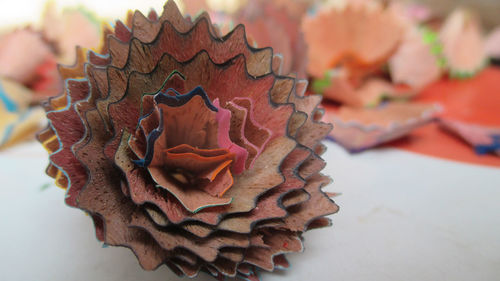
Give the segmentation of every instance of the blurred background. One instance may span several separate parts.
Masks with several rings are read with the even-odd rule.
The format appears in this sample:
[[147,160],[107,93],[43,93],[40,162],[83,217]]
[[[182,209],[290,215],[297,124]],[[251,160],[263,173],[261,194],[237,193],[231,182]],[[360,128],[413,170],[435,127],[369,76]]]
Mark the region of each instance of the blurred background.
[[[139,0],[108,1],[90,0],[57,0],[57,4],[61,6],[75,6],[82,5],[104,17],[114,19],[123,17],[132,6],[146,13],[151,7],[159,11],[163,6],[162,1],[148,0],[141,1]],[[466,6],[475,10],[480,13],[486,27],[491,28],[500,24],[500,19],[497,14],[500,8],[500,2],[495,0],[439,0],[435,1],[431,0],[400,0],[404,2],[421,3],[427,5],[434,11],[442,16],[446,15],[458,6]],[[4,27],[9,25],[27,22],[36,22],[39,20],[46,1],[42,0],[20,0],[18,1],[9,1],[3,4],[4,9],[0,12],[2,25]],[[240,5],[248,0],[209,0],[208,2],[214,7],[235,6]],[[180,0],[175,2],[182,4]],[[344,2],[344,0],[340,0],[339,2]]]

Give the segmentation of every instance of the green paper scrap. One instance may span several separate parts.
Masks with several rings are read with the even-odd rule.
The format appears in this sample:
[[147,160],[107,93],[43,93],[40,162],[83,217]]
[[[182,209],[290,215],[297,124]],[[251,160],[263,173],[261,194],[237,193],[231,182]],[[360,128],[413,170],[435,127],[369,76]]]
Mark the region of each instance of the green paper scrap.
[[40,186],[40,191],[44,191],[48,189],[50,187],[51,187],[52,184],[50,183],[46,183]]
[[431,51],[431,52],[437,59],[438,66],[441,68],[446,68],[447,64],[446,58],[444,56],[443,51],[443,47],[439,39],[439,37],[437,33],[427,26],[423,25],[420,26],[420,30],[422,33],[422,39],[425,44],[430,45]]
[[319,79],[315,79],[312,84],[312,88],[315,93],[318,94],[323,94],[326,89],[330,87],[332,83],[331,80],[332,76],[332,72],[333,71],[329,70],[325,72],[324,77],[325,78]]

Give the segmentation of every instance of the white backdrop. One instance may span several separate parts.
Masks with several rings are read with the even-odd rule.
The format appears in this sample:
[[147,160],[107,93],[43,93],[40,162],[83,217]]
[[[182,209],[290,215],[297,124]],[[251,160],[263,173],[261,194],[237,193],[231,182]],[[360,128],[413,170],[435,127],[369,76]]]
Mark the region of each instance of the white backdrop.
[[[136,10],[140,10],[146,14],[152,7],[161,13],[164,1],[162,0],[58,0],[56,1],[58,7],[72,7],[82,5],[90,10],[95,12],[98,16],[108,18],[108,19],[123,18],[129,9]],[[0,17],[0,26],[11,25],[20,23],[31,22],[38,23],[45,4],[47,0],[1,0]]]

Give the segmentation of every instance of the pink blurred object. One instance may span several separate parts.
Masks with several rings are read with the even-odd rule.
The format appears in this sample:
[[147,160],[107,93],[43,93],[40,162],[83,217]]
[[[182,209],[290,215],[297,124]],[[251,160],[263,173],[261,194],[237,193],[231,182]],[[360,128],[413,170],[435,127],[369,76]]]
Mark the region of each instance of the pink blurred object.
[[41,33],[34,31],[30,28],[24,28],[15,30],[0,37],[0,75],[11,79],[21,84],[28,85],[37,80],[37,70],[39,66],[49,60],[54,59],[54,56],[49,46],[43,39]]
[[76,54],[76,46],[88,48],[98,48],[101,41],[101,27],[99,21],[91,17],[91,13],[82,8],[74,9],[66,9],[58,13],[54,2],[48,2],[43,16],[42,27],[42,32],[45,38],[55,46],[59,61],[66,64],[73,64]]
[[495,128],[482,126],[449,119],[440,119],[439,122],[442,128],[454,134],[462,139],[475,148],[477,154],[495,153],[500,156],[500,128]]
[[406,31],[402,41],[397,51],[389,60],[389,66],[390,72],[393,82],[405,84],[411,87],[416,92],[432,82],[438,80],[442,74],[442,68],[440,67],[438,59],[436,55],[432,53],[432,46],[428,43],[424,42],[422,31],[416,26],[412,26],[406,30]]
[[90,13],[80,9],[68,9],[60,13],[56,10],[54,2],[48,2],[43,18],[41,31],[30,27],[14,30],[5,34],[0,37],[0,76],[11,79],[33,91],[31,103],[36,104],[45,97],[58,94],[62,88],[62,82],[59,76],[57,68],[57,63],[68,64],[74,64],[76,46],[91,47],[97,47],[101,38],[100,23],[90,16]]
[[430,8],[424,5],[419,4],[415,3],[410,3],[406,5],[406,13],[405,15],[414,20],[417,22],[424,22],[430,19],[433,15],[433,14]]
[[493,58],[500,58],[500,27],[498,27],[491,31],[486,40],[485,45],[485,51],[487,56]]
[[396,16],[400,18],[401,21],[405,21],[409,23],[416,23],[418,24],[426,22],[432,18],[433,14],[430,8],[424,5],[417,3],[405,3],[397,1],[391,1],[389,4],[389,8]]
[[332,122],[335,127],[328,136],[351,152],[359,152],[402,137],[408,134],[413,130],[430,122],[434,119],[439,109],[437,106],[431,105],[402,103],[398,103],[394,102],[374,108],[351,108],[343,106],[338,110],[327,110],[325,116],[325,121]]
[[371,107],[376,106],[385,98],[395,99],[396,98],[406,98],[411,96],[415,93],[407,87],[399,87],[393,84],[389,81],[376,76],[369,77],[365,79],[359,84],[354,83],[351,81],[341,73],[338,73],[330,79],[330,86],[324,89],[323,96],[328,99],[339,102],[345,105],[356,107]]

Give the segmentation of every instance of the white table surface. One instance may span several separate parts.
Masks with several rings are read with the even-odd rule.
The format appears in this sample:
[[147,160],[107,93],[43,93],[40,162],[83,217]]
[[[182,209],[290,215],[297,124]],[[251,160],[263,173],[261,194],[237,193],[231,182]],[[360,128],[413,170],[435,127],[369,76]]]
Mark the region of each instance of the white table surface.
[[[268,281],[286,280],[411,281],[461,280],[465,281],[500,280],[500,169],[458,163],[431,158],[393,149],[374,150],[357,155],[349,155],[335,144],[329,143],[325,157],[329,163],[324,172],[335,180],[326,190],[344,193],[335,200],[341,207],[340,212],[333,216],[334,227],[305,233],[305,253],[287,255],[292,266],[289,270],[275,274],[261,274],[262,279]],[[138,264],[134,255],[127,248],[104,248],[95,238],[91,219],[78,210],[70,208],[63,203],[64,191],[52,185],[43,191],[42,185],[53,182],[44,173],[47,157],[45,152],[37,143],[28,143],[0,153],[0,280],[73,281],[103,280],[138,281],[179,280],[165,266],[153,272],[144,272]],[[206,275],[201,275],[196,280],[214,280]]]

